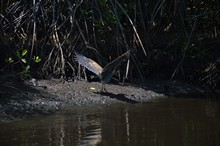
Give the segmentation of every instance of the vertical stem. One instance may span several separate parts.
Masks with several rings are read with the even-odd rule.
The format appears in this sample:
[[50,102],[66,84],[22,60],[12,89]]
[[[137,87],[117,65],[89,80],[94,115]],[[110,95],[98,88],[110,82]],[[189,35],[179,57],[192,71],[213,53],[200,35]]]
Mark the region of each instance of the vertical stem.
[[33,53],[35,43],[36,39],[36,23],[35,19],[36,21],[35,16],[35,0],[33,0],[33,15],[34,19],[33,24],[34,22],[33,26],[33,30],[32,39],[31,51],[29,61],[30,64],[31,60]]

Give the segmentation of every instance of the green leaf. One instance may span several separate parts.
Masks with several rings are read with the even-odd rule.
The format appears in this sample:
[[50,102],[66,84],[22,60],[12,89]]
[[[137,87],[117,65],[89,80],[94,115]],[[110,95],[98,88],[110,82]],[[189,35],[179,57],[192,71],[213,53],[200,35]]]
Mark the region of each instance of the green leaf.
[[27,60],[23,58],[21,59],[23,63],[27,63]]
[[14,61],[11,56],[10,58],[9,56],[8,61],[10,63],[14,62]]
[[25,56],[27,53],[28,52],[27,49],[24,49],[22,52],[22,56]]
[[25,69],[26,72],[29,71],[30,67],[30,65],[27,65]]
[[21,55],[18,49],[16,52],[17,57],[21,58]]
[[39,63],[41,60],[42,59],[38,56],[36,56],[35,61],[37,63]]

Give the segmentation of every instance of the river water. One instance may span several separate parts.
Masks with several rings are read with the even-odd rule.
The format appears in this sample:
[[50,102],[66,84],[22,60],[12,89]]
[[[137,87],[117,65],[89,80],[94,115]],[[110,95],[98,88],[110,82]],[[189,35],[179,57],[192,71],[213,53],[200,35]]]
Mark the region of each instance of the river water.
[[75,107],[49,116],[36,116],[29,119],[6,123],[0,123],[0,145],[4,146],[13,145],[42,145],[53,146],[57,145],[90,146],[96,145],[113,146],[220,146],[220,101],[201,98],[168,98],[160,101],[141,104],[117,104]]

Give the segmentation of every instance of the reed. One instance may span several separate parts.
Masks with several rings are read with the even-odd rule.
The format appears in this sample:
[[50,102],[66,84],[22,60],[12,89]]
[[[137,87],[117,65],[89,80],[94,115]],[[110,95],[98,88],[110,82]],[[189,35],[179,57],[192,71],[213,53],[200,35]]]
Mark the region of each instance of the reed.
[[[201,70],[201,75],[206,63],[214,63],[219,59],[218,54],[213,54],[216,50],[215,45],[219,43],[219,30],[218,25],[220,21],[218,5],[218,1],[195,2],[190,0],[184,1],[156,1],[152,0],[148,1],[140,0],[141,1],[95,0],[80,0],[74,1],[66,0],[60,1],[56,0],[40,1],[15,0],[9,1],[5,0],[0,2],[0,24],[1,62],[1,72],[17,70],[30,76],[39,75],[45,77],[59,77],[66,78],[72,76],[76,76],[76,72],[78,67],[73,58],[74,52],[83,52],[90,56],[109,62],[111,58],[115,58],[127,50],[132,50],[129,77],[129,81],[142,80],[146,77],[163,78],[174,78],[190,79],[189,71],[196,75],[195,70]],[[118,77],[122,81],[124,72],[119,68]],[[210,39],[211,45],[206,48],[201,47]],[[187,64],[196,60],[198,62],[189,67]]]

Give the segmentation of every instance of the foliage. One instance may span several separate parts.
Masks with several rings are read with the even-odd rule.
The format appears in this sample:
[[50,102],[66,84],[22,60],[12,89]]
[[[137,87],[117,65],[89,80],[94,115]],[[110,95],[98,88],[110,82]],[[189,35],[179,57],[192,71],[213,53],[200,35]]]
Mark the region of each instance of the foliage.
[[[214,0],[208,1],[199,0],[199,1],[184,0],[176,1],[156,1],[152,0],[148,1],[141,0],[137,1],[98,0],[80,0],[74,1],[66,0],[60,1],[56,0],[40,1],[14,0],[10,1],[1,1],[0,20],[0,25],[1,61],[2,71],[11,66],[15,69],[22,70],[23,73],[33,76],[36,72],[42,76],[66,77],[75,75],[77,66],[72,58],[75,51],[79,51],[97,58],[114,58],[128,50],[132,50],[132,61],[130,65],[130,79],[135,79],[142,80],[146,77],[151,76],[155,78],[180,78],[189,80],[193,75],[197,76],[199,70],[201,73],[208,63],[212,63],[219,59],[219,51],[216,51],[219,46],[219,29],[220,17],[219,2]],[[188,63],[192,64],[189,67]]]

